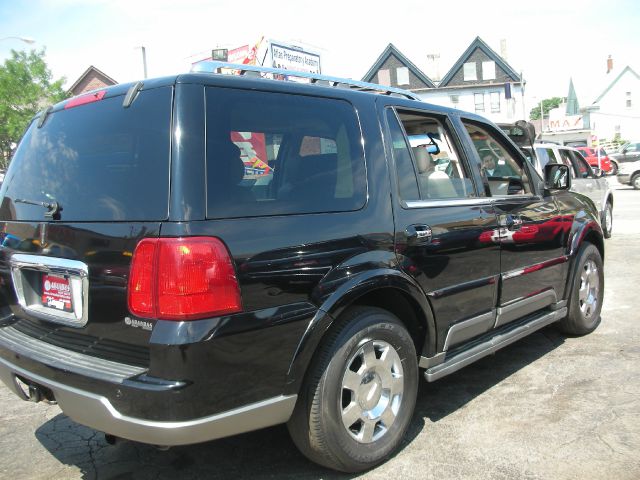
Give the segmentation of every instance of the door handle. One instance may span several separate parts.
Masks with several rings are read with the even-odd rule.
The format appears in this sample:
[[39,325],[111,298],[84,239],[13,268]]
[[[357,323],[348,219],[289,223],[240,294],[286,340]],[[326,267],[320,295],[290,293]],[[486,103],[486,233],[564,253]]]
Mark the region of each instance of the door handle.
[[420,244],[427,244],[431,242],[432,238],[432,231],[430,226],[422,224],[414,224],[406,227],[405,232],[407,236],[407,243],[411,245]]

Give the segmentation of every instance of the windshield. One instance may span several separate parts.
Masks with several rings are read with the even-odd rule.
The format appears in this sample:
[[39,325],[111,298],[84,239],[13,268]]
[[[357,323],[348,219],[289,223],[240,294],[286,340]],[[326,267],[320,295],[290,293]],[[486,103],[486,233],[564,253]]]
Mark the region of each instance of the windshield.
[[37,120],[32,123],[17,149],[1,190],[0,220],[24,220],[41,221],[49,217],[67,221],[104,221],[163,220],[168,216],[170,119],[171,113],[172,87],[166,87],[141,92],[136,100],[127,108],[122,107],[123,96],[117,96],[72,108],[59,110],[49,115],[42,127],[38,128]]

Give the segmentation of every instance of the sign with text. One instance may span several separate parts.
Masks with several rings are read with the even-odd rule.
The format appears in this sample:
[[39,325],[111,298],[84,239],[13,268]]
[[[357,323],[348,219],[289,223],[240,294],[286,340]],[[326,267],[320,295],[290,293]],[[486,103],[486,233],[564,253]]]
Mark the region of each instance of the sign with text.
[[558,116],[549,120],[548,129],[552,131],[573,130],[580,130],[584,128],[583,115],[569,115],[567,116]]
[[321,74],[320,56],[317,54],[280,45],[271,43],[271,55],[273,63],[272,67],[318,74]]

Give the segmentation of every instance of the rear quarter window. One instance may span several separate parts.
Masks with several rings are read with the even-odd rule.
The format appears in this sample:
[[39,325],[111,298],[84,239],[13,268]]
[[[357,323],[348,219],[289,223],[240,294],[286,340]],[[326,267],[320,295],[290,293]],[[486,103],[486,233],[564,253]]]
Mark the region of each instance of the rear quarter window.
[[151,221],[167,219],[168,213],[170,137],[172,98],[173,87],[164,87],[141,92],[129,108],[122,108],[123,96],[105,98],[99,101],[50,113],[41,129],[33,121],[15,153],[1,191],[0,220],[45,220],[46,207],[23,202],[57,202],[63,207],[59,218],[63,221]]
[[360,129],[354,107],[344,100],[288,94],[209,87],[206,92],[207,192],[207,218],[226,218],[271,215],[350,211],[361,209],[366,202],[366,181]]

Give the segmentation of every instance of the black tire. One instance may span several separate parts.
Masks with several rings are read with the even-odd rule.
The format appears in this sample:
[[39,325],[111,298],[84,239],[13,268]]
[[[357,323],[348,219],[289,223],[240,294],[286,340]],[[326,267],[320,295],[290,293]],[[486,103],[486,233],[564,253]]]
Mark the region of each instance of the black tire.
[[[360,472],[377,465],[393,454],[400,444],[413,415],[418,387],[418,372],[416,351],[412,338],[399,320],[389,312],[379,308],[358,306],[347,310],[337,321],[337,325],[327,334],[308,371],[288,427],[292,439],[303,454],[312,461],[335,470],[346,472]],[[382,412],[378,420],[361,421],[363,413]],[[351,421],[349,410],[360,414],[349,428],[344,424]],[[354,391],[345,386],[347,382],[358,386]],[[392,388],[385,389],[385,382],[393,382]],[[368,439],[366,426],[371,426],[371,435]],[[363,362],[354,370],[358,361]],[[387,416],[388,428],[384,424]],[[355,437],[362,434],[360,441]]]
[[612,205],[611,201],[607,201],[605,208],[602,214],[602,221],[601,219],[603,234],[605,238],[609,238],[612,236],[613,220]]
[[632,176],[630,183],[633,188],[637,190],[640,189],[640,173],[637,173]]
[[616,162],[612,160],[610,161],[611,165],[611,169],[608,174],[612,176],[616,176],[618,172],[619,168],[617,162]]
[[[568,315],[559,324],[560,329],[567,334],[580,336],[590,333],[596,329],[600,322],[600,314],[602,306],[604,287],[604,275],[602,258],[598,249],[593,244],[584,243],[579,250],[576,260],[576,265],[570,295],[568,299]],[[595,272],[591,269],[595,267]]]

